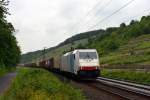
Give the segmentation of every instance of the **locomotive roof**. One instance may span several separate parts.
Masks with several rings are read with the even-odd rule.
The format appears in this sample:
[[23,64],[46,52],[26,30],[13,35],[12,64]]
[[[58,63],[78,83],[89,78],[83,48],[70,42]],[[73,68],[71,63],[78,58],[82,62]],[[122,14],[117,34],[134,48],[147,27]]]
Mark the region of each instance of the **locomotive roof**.
[[65,53],[64,56],[66,56],[72,53],[75,54],[77,52],[96,52],[96,49],[75,49],[74,51]]
[[77,49],[72,52],[75,53],[79,51],[80,52],[96,52],[96,49]]

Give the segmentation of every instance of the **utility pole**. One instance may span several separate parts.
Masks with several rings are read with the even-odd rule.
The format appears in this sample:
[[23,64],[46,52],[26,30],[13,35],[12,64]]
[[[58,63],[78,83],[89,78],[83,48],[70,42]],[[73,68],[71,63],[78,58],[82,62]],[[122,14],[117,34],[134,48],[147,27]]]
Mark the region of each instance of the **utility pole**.
[[46,47],[44,47],[42,54],[43,55],[43,59],[41,60],[45,60],[46,58],[46,54],[45,56],[46,52]]
[[70,46],[70,51],[73,51],[74,49],[74,42],[72,38],[70,40],[71,48]]

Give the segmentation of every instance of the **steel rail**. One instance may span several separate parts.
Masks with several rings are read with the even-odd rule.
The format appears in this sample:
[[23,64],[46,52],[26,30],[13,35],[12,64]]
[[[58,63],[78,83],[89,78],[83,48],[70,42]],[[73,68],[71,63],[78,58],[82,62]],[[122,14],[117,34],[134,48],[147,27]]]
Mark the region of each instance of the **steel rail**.
[[105,84],[114,88],[117,88],[122,90],[123,91],[127,91],[133,94],[134,94],[147,97],[148,98],[150,98],[150,86],[146,86],[132,83],[120,81],[106,78],[100,77],[99,77],[95,80],[98,82]]
[[112,79],[101,77],[96,78],[99,79],[103,80],[117,83],[125,85],[132,86],[137,88],[146,90],[150,91],[150,86],[148,85],[143,85],[129,82],[123,81]]

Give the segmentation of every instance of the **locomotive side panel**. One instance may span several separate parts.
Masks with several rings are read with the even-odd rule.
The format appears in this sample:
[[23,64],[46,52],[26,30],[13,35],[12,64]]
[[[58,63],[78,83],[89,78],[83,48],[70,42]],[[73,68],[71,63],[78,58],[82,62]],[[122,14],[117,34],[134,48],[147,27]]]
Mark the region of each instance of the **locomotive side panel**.
[[74,59],[72,53],[71,54],[70,52],[66,54],[61,57],[61,69],[60,67],[61,71],[63,71],[73,73],[74,73]]

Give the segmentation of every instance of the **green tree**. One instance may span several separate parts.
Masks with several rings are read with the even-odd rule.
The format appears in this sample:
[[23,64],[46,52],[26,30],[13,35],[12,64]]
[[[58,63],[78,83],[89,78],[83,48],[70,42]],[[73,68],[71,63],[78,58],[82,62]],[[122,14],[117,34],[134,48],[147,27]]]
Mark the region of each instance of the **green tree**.
[[126,24],[125,23],[121,23],[120,26],[122,28],[126,27]]
[[133,25],[138,23],[138,21],[134,20],[133,19],[130,23],[130,25]]
[[85,49],[85,46],[80,43],[81,44],[77,44],[79,45],[75,48],[80,49]]
[[14,66],[19,62],[20,56],[20,49],[18,45],[17,46],[17,42],[15,36],[12,34],[16,31],[15,30],[12,24],[8,22],[5,18],[6,18],[6,14],[10,14],[8,12],[7,6],[9,1],[4,0],[0,0],[0,63],[1,63],[0,65],[10,66]]

